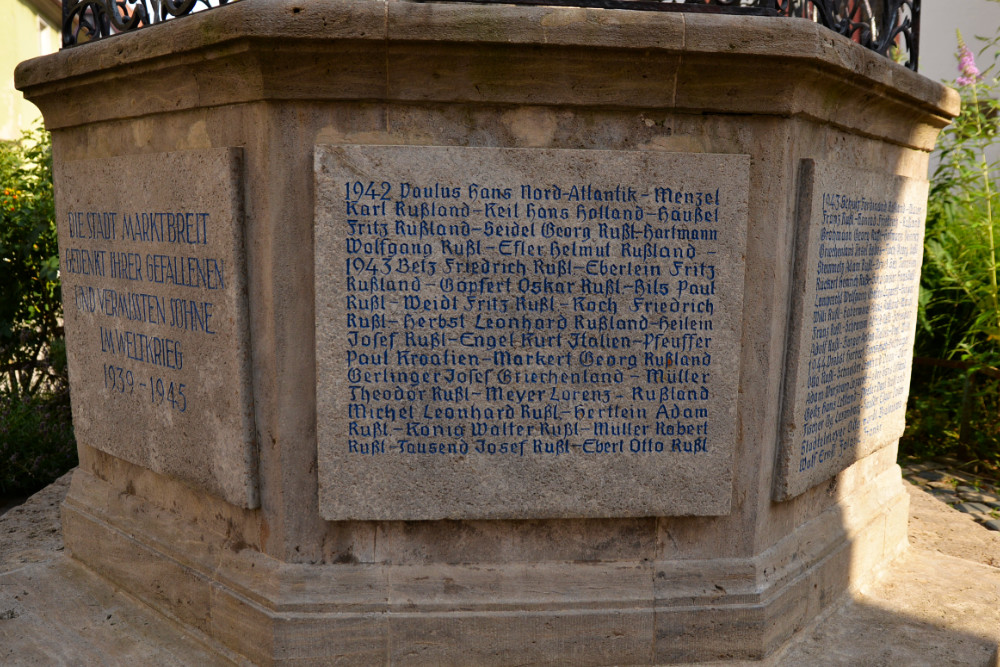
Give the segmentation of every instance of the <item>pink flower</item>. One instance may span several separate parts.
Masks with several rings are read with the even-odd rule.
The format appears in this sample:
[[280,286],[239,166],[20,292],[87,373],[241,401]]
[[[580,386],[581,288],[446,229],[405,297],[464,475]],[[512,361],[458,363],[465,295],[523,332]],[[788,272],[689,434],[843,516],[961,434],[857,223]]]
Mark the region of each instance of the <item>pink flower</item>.
[[961,74],[957,79],[957,84],[963,86],[970,85],[977,82],[982,78],[982,74],[976,65],[974,55],[965,43],[960,31],[957,31],[959,50],[958,56],[959,58],[958,68]]
[[963,46],[960,51],[959,66],[959,70],[961,73],[957,80],[958,84],[963,86],[972,84],[980,80],[982,74],[975,64],[974,55],[967,47]]

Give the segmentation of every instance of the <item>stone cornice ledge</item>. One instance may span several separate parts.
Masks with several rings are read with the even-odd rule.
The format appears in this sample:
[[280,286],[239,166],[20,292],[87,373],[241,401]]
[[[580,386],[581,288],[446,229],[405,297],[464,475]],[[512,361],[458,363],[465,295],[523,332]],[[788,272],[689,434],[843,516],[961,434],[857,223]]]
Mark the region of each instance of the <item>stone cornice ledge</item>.
[[[15,73],[16,86],[44,109],[49,99],[96,86],[207,59],[249,57],[259,76],[246,69],[245,85],[228,96],[216,90],[199,101],[211,105],[263,99],[331,99],[329,79],[312,95],[306,81],[294,82],[279,73],[282,61],[296,61],[294,54],[337,54],[342,66],[345,48],[371,71],[382,68],[385,78],[344,93],[340,99],[527,104],[583,104],[611,107],[650,107],[827,118],[840,105],[828,102],[819,111],[794,91],[812,87],[814,78],[839,80],[845,95],[842,105],[863,103],[870,113],[875,97],[894,107],[909,106],[909,119],[940,128],[960,110],[957,92],[899,66],[816,24],[799,19],[572,8],[369,0],[245,0],[230,5],[20,64]],[[642,91],[636,95],[627,85],[615,96],[588,86],[568,99],[549,99],[543,79],[540,93],[520,95],[515,67],[503,73],[494,69],[514,52],[539,65],[532,77],[549,71],[565,76],[566,65],[552,65],[556,53],[571,55],[570,79],[583,78],[593,83],[615,71],[616,59],[624,56],[634,65],[606,83],[615,84],[642,69]],[[480,50],[492,84],[507,72],[515,77],[500,95],[488,85],[473,92],[456,90],[451,68],[463,69],[454,58]],[[74,114],[72,121],[49,123],[55,127],[108,119],[105,114]],[[434,68],[449,75],[436,86],[413,69]],[[142,103],[129,105],[131,116],[168,110],[143,107]],[[755,88],[764,94],[769,86],[773,91],[748,102],[743,93]],[[480,75],[484,68],[465,65],[464,70]]]

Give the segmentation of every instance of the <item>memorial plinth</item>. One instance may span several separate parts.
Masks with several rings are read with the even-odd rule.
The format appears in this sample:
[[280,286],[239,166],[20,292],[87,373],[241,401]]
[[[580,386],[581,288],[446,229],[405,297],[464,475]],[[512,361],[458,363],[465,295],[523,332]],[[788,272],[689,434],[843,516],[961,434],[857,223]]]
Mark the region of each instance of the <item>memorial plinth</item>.
[[640,664],[764,658],[850,587],[869,581],[906,546],[906,499],[895,458],[908,379],[929,150],[958,105],[956,94],[804,20],[588,9],[316,0],[309,2],[244,2],[24,63],[16,84],[42,109],[53,140],[70,377],[81,462],[64,508],[65,542],[71,556],[212,643],[262,664]]

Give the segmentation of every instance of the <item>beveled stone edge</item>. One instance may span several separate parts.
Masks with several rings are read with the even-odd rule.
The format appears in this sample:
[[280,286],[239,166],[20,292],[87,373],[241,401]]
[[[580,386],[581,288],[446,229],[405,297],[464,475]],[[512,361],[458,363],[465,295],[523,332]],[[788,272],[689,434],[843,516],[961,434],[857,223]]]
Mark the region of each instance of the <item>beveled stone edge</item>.
[[[202,534],[179,544],[166,533],[155,536],[141,530],[150,524],[149,503],[136,497],[127,498],[85,471],[77,471],[63,510],[67,551],[87,567],[176,622],[251,659],[269,664],[294,648],[295,657],[322,660],[337,638],[345,641],[345,651],[360,642],[365,660],[376,654],[389,654],[405,628],[452,627],[455,622],[484,633],[511,626],[516,617],[527,623],[554,623],[550,646],[525,647],[525,658],[532,650],[557,651],[584,626],[566,618],[591,619],[628,617],[633,634],[594,639],[595,645],[614,660],[634,662],[636,647],[648,645],[653,660],[709,660],[721,640],[734,658],[763,658],[775,651],[816,614],[840,601],[849,589],[864,585],[906,549],[905,531],[890,531],[889,523],[906,523],[908,496],[897,479],[897,493],[869,493],[870,485],[884,482],[880,475],[845,498],[858,523],[845,540],[839,533],[823,552],[795,560],[789,576],[766,577],[763,568],[780,551],[796,550],[798,531],[756,558],[677,561],[691,583],[705,582],[705,594],[671,600],[662,593],[674,591],[677,579],[657,586],[658,563],[624,563],[469,564],[329,566],[283,564],[258,552]],[[191,528],[177,515],[155,509],[157,527],[182,533]],[[465,655],[470,646],[442,642],[441,655]],[[135,505],[123,516],[111,516],[118,502]],[[308,641],[320,627],[327,639],[320,643]],[[736,587],[720,593],[714,582]],[[829,517],[823,515],[810,522],[814,527]],[[368,629],[364,637],[355,637],[361,627]],[[394,568],[399,582],[392,592]],[[866,548],[851,547],[855,539]],[[94,501],[103,497],[106,508]]]
[[[236,540],[193,525],[171,512],[157,508],[137,496],[117,492],[109,484],[81,469],[75,473],[63,512],[85,516],[161,554],[163,558],[196,572],[273,612],[317,613],[354,611],[367,613],[413,610],[413,598],[402,593],[425,585],[419,582],[451,580],[456,586],[450,600],[436,592],[435,600],[417,604],[426,611],[539,609],[585,609],[597,601],[617,610],[644,601],[663,609],[767,604],[785,588],[865,532],[909,501],[897,467],[883,472],[769,548],[752,557],[740,558],[572,562],[552,561],[505,563],[418,563],[301,564],[280,562]],[[571,603],[555,584],[563,581],[566,590],[578,590],[582,570],[588,580],[604,581],[600,590],[593,589],[588,598]],[[531,595],[511,591],[502,596],[503,587],[534,581]],[[722,596],[714,587],[714,582],[726,580],[731,584]],[[835,520],[841,528],[832,536],[823,528]],[[886,545],[886,557],[891,560],[899,545]],[[347,596],[336,602],[325,598],[333,593]],[[160,534],[147,530],[154,518]],[[873,494],[871,489],[885,484],[889,489]],[[372,595],[372,587],[384,589],[385,595]],[[74,552],[73,539],[68,539],[67,548]]]
[[[31,97],[37,93],[31,89],[120,69],[126,77],[139,62],[168,61],[223,44],[244,51],[249,42],[292,39],[321,44],[336,41],[368,41],[381,50],[391,43],[443,43],[595,48],[745,58],[750,55],[781,63],[812,62],[823,69],[837,71],[870,89],[872,85],[944,119],[957,115],[960,103],[957,92],[892,62],[815,23],[801,19],[557,7],[419,3],[394,0],[273,0],[263,3],[238,3],[23,62],[15,70],[16,87]],[[783,47],[776,53],[773,43]]]

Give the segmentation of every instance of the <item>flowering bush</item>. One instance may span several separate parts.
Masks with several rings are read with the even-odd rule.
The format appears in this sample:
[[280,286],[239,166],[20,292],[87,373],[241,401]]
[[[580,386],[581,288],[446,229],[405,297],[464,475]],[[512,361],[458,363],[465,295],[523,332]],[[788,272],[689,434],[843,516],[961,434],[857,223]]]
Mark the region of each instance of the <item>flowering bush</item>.
[[[933,360],[936,366],[915,366],[906,436],[901,443],[901,451],[926,454],[950,452],[997,465],[1000,461],[1000,374],[994,368],[1000,364],[1000,290],[998,284],[1000,244],[1000,199],[997,187],[998,164],[990,160],[989,151],[1000,135],[1000,86],[995,76],[996,63],[981,71],[972,52],[959,34],[957,87],[962,97],[962,113],[941,135],[936,153],[939,162],[931,179],[916,348],[916,355]],[[983,53],[998,46],[1000,35],[984,41]]]
[[959,35],[959,76],[956,82],[963,100],[963,112],[942,134],[937,152],[939,163],[933,175],[929,199],[921,305],[922,330],[918,332],[918,347],[929,356],[962,359],[989,365],[1000,361],[1000,300],[998,296],[998,255],[1000,199],[994,182],[998,165],[989,161],[987,150],[1000,136],[1000,102],[997,98],[998,82],[992,75],[993,66],[982,72],[977,68],[973,54]]
[[972,86],[981,81],[982,75],[975,63],[975,56],[967,46],[959,33],[958,35],[959,45],[959,67],[960,75],[956,81],[957,85],[961,87]]
[[58,277],[58,256],[51,173],[51,151],[48,133],[41,129],[25,132],[20,141],[0,142],[0,286],[0,391],[21,395],[31,395],[41,391],[61,390],[66,384],[65,349],[62,342],[61,299]]
[[39,489],[76,465],[76,450],[71,423],[62,326],[61,296],[58,279],[58,257],[51,174],[51,152],[48,134],[39,128],[25,133],[19,141],[0,143],[0,494],[29,493]]

